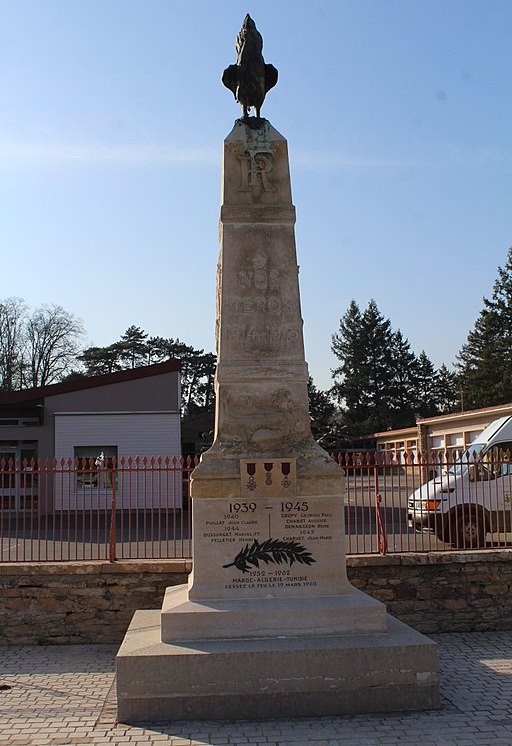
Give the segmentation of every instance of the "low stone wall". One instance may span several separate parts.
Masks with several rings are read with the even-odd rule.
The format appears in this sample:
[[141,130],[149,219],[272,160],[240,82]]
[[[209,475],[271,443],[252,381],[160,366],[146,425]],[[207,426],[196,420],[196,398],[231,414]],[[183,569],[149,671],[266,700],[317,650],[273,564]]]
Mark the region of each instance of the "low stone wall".
[[169,561],[151,561],[40,563],[0,564],[0,644],[59,644],[118,643],[122,640],[135,609],[157,608],[161,605],[166,586],[186,583],[192,565],[191,561],[173,560]]
[[[186,582],[191,566],[191,561],[171,560],[167,561],[143,561],[0,564],[0,645],[21,644],[120,643],[135,609],[160,608],[165,587]],[[357,587],[385,603],[390,613],[424,633],[460,631],[512,629],[512,550],[478,552],[354,557],[348,560],[348,578]]]
[[423,633],[498,630],[512,630],[512,550],[485,550],[472,552],[432,552],[427,554],[378,556],[364,556],[348,559],[348,575],[351,582],[357,587],[386,604],[388,612]]

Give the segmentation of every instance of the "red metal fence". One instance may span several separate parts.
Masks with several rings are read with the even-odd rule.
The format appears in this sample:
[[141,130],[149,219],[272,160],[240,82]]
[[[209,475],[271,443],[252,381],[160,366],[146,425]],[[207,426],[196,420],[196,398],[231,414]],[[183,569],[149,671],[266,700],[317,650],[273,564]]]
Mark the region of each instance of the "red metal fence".
[[[1,562],[189,558],[192,554],[189,479],[197,459],[136,457],[118,459],[86,459],[51,461],[0,461],[0,558]],[[509,454],[494,450],[484,455],[443,453],[425,457],[393,452],[352,453],[333,457],[340,466],[340,480],[344,474],[345,489],[344,508],[348,554],[423,552],[512,546],[511,510],[512,470]]]
[[189,508],[189,479],[198,459],[169,457],[135,457],[115,459],[75,459],[24,461],[0,461],[0,562],[47,561],[186,558],[191,557],[191,512]]

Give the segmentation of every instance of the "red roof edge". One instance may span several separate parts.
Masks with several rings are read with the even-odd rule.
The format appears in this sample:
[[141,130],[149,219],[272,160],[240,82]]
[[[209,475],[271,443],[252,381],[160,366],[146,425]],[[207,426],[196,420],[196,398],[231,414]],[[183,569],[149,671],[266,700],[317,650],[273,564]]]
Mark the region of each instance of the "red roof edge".
[[16,391],[0,392],[0,404],[15,404],[19,402],[37,399],[103,386],[165,374],[171,372],[181,371],[181,361],[172,359],[161,363],[129,369],[106,374],[82,377],[44,386]]
[[497,412],[512,408],[512,403],[510,403],[495,405],[471,410],[467,410],[440,415],[427,418],[418,418],[416,423],[426,423],[436,421],[441,421],[459,418],[466,418],[487,413],[491,414]]

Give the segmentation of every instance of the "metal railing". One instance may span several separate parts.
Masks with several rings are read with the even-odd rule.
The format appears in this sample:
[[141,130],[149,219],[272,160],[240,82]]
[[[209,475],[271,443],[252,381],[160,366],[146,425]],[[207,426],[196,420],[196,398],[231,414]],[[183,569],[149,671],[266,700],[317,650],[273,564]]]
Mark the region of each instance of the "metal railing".
[[424,454],[384,451],[333,456],[345,473],[345,515],[347,539],[347,554],[392,553],[469,550],[512,546],[512,466],[510,453],[495,448],[485,454],[469,450],[463,452],[453,451]]
[[132,457],[106,460],[100,463],[95,459],[73,459],[26,461],[0,461],[0,562],[139,559],[191,558],[191,517],[189,493],[190,474],[199,459],[170,457]]
[[[0,460],[0,562],[191,558],[191,515],[189,493],[190,474],[198,462],[197,458],[132,457],[99,461],[93,459],[20,461]],[[448,452],[426,456],[388,451],[337,455],[333,457],[340,467],[340,478],[344,475],[344,514],[347,539],[346,550],[349,555],[465,550],[512,546],[512,466],[508,454],[494,450],[486,454]]]

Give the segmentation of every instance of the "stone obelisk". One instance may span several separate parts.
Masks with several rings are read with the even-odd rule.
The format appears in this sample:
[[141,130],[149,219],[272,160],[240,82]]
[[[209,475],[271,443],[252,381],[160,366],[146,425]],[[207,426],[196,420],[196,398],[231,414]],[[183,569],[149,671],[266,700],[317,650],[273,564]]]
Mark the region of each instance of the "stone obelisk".
[[[304,634],[311,636],[345,633],[356,626],[362,631],[383,631],[387,625],[384,605],[351,587],[346,578],[343,518],[343,472],[311,436],[307,386],[308,372],[305,360],[294,227],[295,211],[292,200],[287,141],[266,119],[245,116],[237,121],[224,143],[216,315],[216,418],[214,443],[192,475],[194,569],[187,588],[168,590],[162,617],[162,640],[169,641],[224,637],[239,638]],[[245,43],[252,28],[246,18]],[[234,88],[242,99],[241,83]]]
[[[121,719],[285,717],[400,709],[424,709],[439,705],[437,649],[431,641],[390,617],[383,604],[352,587],[346,578],[342,471],[311,437],[294,226],[287,142],[259,112],[265,93],[277,81],[277,71],[261,55],[262,42],[251,18],[247,16],[237,41],[238,61],[224,72],[223,80],[245,109],[224,144],[217,295],[216,439],[192,474],[193,536],[193,568],[188,585],[167,588],[161,612],[137,612],[118,656],[118,705]],[[256,107],[257,117],[248,117],[249,107]]]

